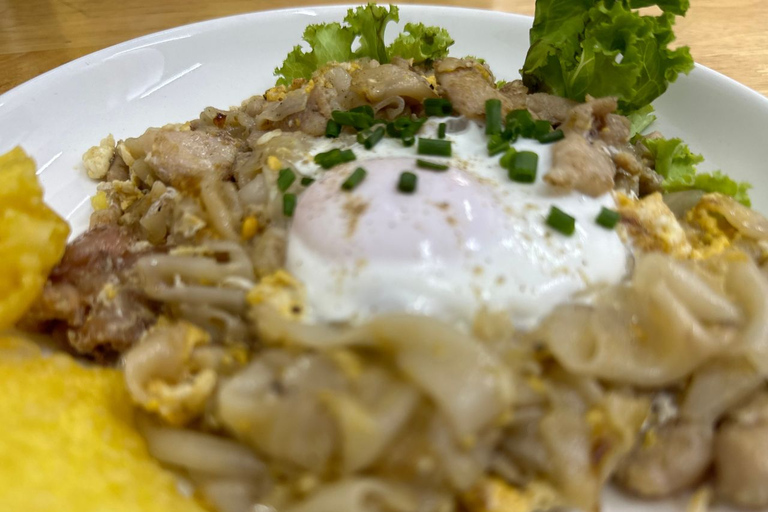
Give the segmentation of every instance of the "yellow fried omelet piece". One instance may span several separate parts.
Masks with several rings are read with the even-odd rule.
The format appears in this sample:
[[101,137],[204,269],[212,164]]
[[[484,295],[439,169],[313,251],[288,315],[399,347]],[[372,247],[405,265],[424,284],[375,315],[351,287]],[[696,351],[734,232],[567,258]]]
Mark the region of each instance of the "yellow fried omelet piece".
[[676,258],[699,260],[716,256],[732,250],[733,243],[740,236],[736,230],[723,221],[716,212],[711,211],[705,195],[701,202],[689,210],[684,223],[680,221],[665,203],[660,193],[654,193],[639,200],[622,194],[617,194],[618,209],[623,219],[619,231],[625,240],[630,240],[636,248],[645,251],[658,251],[666,253]]
[[0,330],[12,326],[24,313],[40,293],[51,270],[62,257],[70,230],[66,222],[43,202],[43,192],[37,179],[34,162],[19,147],[0,157],[0,244]]
[[538,510],[545,510],[559,506],[562,506],[562,502],[555,490],[545,483],[536,481],[532,482],[524,489],[517,488],[496,477],[487,477],[471,490],[463,496],[463,502],[468,512],[534,512]]
[[176,478],[149,455],[144,440],[134,426],[132,408],[122,373],[113,369],[84,367],[65,354],[43,357],[36,346],[28,341],[0,334],[0,485],[0,510],[26,512],[136,512],[204,512],[204,508],[195,501],[179,494]]

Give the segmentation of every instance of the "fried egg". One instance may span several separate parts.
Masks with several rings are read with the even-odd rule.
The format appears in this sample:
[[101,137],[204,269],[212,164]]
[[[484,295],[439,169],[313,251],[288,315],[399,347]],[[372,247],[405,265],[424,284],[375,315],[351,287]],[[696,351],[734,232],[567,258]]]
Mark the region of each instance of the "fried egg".
[[[400,140],[386,138],[368,151],[351,138],[318,139],[308,154],[312,155],[335,148],[353,149],[357,160],[322,171],[307,158],[293,164],[299,172],[319,179],[300,194],[289,233],[286,269],[306,286],[308,320],[323,322],[357,322],[381,313],[405,312],[432,316],[467,325],[482,308],[509,311],[514,324],[525,329],[532,326],[558,304],[592,285],[617,283],[626,273],[627,250],[615,231],[601,227],[594,221],[602,207],[617,208],[611,193],[596,198],[550,186],[541,179],[551,165],[551,146],[523,138],[513,145],[519,151],[533,151],[539,156],[536,182],[527,184],[513,182],[499,163],[499,156],[488,157],[484,127],[461,118],[450,118],[451,128],[446,138],[452,145],[452,157],[426,157],[418,155],[416,147],[404,147]],[[548,227],[545,221],[552,205],[576,218],[576,232],[568,237]],[[397,182],[403,170],[417,175],[417,189],[409,194],[398,191]],[[341,185],[358,166],[366,170],[366,178],[352,190],[343,190]],[[431,118],[421,129],[420,137],[436,138],[440,119]],[[448,165],[444,172],[419,168],[415,161],[420,158]]]

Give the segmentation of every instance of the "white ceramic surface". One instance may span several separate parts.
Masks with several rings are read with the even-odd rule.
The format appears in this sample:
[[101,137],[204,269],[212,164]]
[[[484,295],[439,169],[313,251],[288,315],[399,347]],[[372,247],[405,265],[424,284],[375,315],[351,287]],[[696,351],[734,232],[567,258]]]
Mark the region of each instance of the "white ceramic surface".
[[[310,23],[342,20],[347,7],[329,7],[263,12],[220,19],[181,27],[129,41],[82,58],[40,76],[0,96],[0,154],[19,144],[36,159],[48,202],[72,223],[75,234],[86,228],[95,184],[86,177],[81,163],[81,154],[110,132],[118,139],[141,134],[148,127],[193,119],[208,105],[226,108],[263,91],[274,83],[273,70],[300,38],[305,26]],[[680,136],[708,159],[701,169],[722,169],[734,178],[753,182],[752,201],[760,211],[768,214],[768,145],[765,140],[765,127],[768,122],[768,99],[753,91],[707,68],[699,66],[687,77],[681,77],[656,104],[659,120],[654,127],[669,137]],[[499,79],[516,79],[524,60],[532,18],[510,14],[444,7],[401,6],[401,22],[424,21],[447,28],[456,41],[451,51],[455,56],[474,55],[485,58]],[[624,512],[660,512],[685,510],[685,499],[660,504],[632,500],[608,490],[604,510]]]

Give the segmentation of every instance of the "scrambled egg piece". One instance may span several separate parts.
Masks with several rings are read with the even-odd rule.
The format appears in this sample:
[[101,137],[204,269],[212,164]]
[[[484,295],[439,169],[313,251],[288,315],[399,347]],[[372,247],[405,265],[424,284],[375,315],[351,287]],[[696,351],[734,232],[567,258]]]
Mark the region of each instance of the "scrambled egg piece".
[[274,273],[266,276],[260,280],[258,284],[251,289],[247,296],[248,303],[253,306],[267,304],[280,314],[289,318],[297,319],[303,317],[306,293],[302,284],[289,273],[284,270],[279,270]]
[[[157,414],[172,425],[184,425],[201,414],[217,383],[217,373],[209,368],[199,369],[193,359],[193,349],[210,343],[210,337],[207,332],[190,323],[185,322],[171,323],[162,318],[156,325],[147,332],[136,347],[125,356],[126,374],[127,382],[135,402],[146,410]],[[130,368],[135,368],[133,373],[129,372]]]
[[536,481],[532,482],[524,489],[517,488],[496,477],[486,478],[462,498],[468,512],[533,512],[539,510],[546,510],[563,505],[562,500],[554,489],[546,483]]
[[617,202],[622,219],[621,228],[625,237],[629,237],[634,242],[636,247],[644,251],[661,251],[679,258],[687,258],[691,254],[692,248],[687,239],[685,231],[678,221],[674,214],[664,202],[660,193],[655,193],[640,199],[634,199],[622,194],[617,194]]
[[115,141],[113,135],[109,134],[108,136],[101,140],[98,146],[93,146],[83,155],[82,159],[88,176],[93,179],[102,179],[107,173],[112,162],[112,158],[115,151]]
[[143,439],[133,426],[133,413],[121,372],[112,369],[85,368],[66,355],[41,357],[37,347],[24,340],[0,336],[0,425],[0,510],[32,512],[136,512],[204,512],[203,506],[179,494],[175,477],[150,457]]
[[19,147],[0,157],[0,239],[0,317],[0,330],[15,324],[41,292],[51,270],[59,261],[63,255],[70,230],[66,222],[62,219],[43,202],[43,192],[37,180],[34,162]]
[[702,199],[695,207],[687,212],[686,221],[697,229],[696,232],[691,233],[690,237],[694,246],[694,257],[703,258],[724,252],[732,246],[732,242],[742,237],[738,231],[727,223],[717,212],[711,210],[708,201]]
[[703,199],[687,213],[685,222],[681,223],[665,203],[658,192],[640,199],[634,199],[622,194],[617,194],[617,202],[622,218],[620,232],[625,239],[631,240],[638,249],[645,251],[660,251],[677,258],[703,260],[731,251],[734,243],[741,237],[738,231],[727,223],[711,206],[708,201]]

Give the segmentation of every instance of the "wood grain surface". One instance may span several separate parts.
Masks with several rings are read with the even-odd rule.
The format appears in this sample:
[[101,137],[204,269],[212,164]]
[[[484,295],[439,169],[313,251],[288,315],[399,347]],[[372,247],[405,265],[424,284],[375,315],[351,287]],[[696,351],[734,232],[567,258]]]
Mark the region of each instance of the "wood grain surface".
[[[319,0],[293,0],[282,2],[262,0],[0,0],[0,93],[71,60],[111,45],[146,34],[188,23],[235,14],[269,9],[335,3]],[[680,21],[677,31],[680,43],[689,45],[696,61],[714,69],[768,96],[768,0],[691,0],[692,6],[686,18]],[[454,5],[533,15],[534,0],[420,0],[412,3]]]

